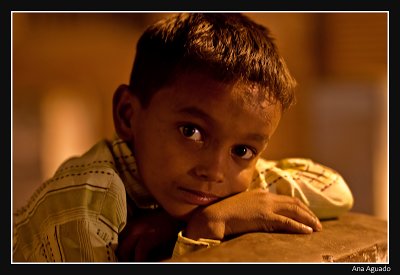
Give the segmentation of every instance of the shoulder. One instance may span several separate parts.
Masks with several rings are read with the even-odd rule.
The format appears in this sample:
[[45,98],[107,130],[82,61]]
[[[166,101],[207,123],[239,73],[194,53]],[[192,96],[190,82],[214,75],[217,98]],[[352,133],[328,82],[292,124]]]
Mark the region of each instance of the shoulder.
[[[36,191],[26,205],[13,214],[13,248],[17,255],[22,255],[27,259],[31,257],[42,257],[38,253],[44,249],[40,246],[48,241],[58,243],[61,237],[56,233],[60,230],[67,234],[71,234],[76,238],[84,236],[94,236],[93,240],[97,242],[100,237],[109,242],[111,237],[119,233],[125,225],[127,213],[126,196],[124,185],[116,170],[114,161],[107,141],[101,141],[81,156],[72,158],[66,161],[61,165],[52,178],[43,183]],[[75,246],[76,239],[72,240],[67,237],[62,240],[66,246]],[[68,244],[63,241],[68,240]]]
[[108,141],[102,140],[93,146],[84,154],[78,157],[71,158],[64,162],[57,170],[52,178],[42,185],[42,188],[47,190],[47,192],[55,192],[58,190],[63,190],[63,194],[68,194],[67,190],[86,190],[86,189],[101,193],[111,191],[119,191],[124,192],[124,188],[121,180],[117,172],[114,159],[109,147]]
[[121,222],[122,217],[126,212],[126,201],[125,188],[120,177],[116,171],[114,161],[111,153],[108,147],[107,141],[103,140],[95,145],[87,152],[81,156],[72,158],[66,161],[61,165],[52,178],[43,183],[36,191],[26,205],[15,213],[15,223],[22,223],[34,217],[40,217],[41,223],[46,222],[57,222],[55,217],[63,216],[62,220],[69,220],[78,217],[89,217],[107,216],[107,219],[111,219],[113,224]]

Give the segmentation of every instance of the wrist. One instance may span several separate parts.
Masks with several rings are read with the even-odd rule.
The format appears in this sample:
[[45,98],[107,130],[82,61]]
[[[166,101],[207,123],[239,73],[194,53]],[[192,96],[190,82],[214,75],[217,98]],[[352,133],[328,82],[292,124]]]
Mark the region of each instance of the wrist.
[[222,240],[225,235],[225,224],[221,219],[216,216],[212,215],[208,211],[202,210],[204,211],[199,212],[192,216],[192,217],[188,223],[186,228],[183,232],[183,236],[189,238],[193,240],[197,240],[201,238],[205,239],[209,239]]

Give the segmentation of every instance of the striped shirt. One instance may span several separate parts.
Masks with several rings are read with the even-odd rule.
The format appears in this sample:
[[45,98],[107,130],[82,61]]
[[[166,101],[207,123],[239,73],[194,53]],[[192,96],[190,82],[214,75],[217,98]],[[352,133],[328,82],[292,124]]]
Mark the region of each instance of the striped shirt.
[[[58,168],[53,177],[42,184],[35,192],[25,206],[13,214],[13,262],[118,262],[115,251],[118,245],[118,236],[134,213],[133,209],[157,209],[158,204],[139,180],[135,158],[125,142],[119,139],[111,141],[101,140],[82,156],[69,159]],[[249,188],[263,188],[275,193],[299,197],[320,219],[336,217],[348,211],[353,206],[353,196],[343,178],[333,170],[308,159],[291,158],[278,161],[259,160],[256,167],[257,172]],[[207,239],[192,240],[185,237],[179,232],[173,253],[173,257],[202,248],[220,244],[220,241]]]

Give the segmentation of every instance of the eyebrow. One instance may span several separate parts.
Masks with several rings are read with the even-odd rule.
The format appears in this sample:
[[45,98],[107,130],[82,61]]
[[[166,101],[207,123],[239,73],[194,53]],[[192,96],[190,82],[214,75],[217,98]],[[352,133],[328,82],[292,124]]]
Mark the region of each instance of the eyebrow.
[[[200,118],[210,123],[216,124],[216,120],[202,110],[196,107],[184,107],[186,108],[179,109],[178,112],[181,113],[190,115],[196,117]],[[255,133],[254,134],[250,134],[246,136],[246,139],[253,140],[263,143],[268,143],[270,139],[268,135],[264,135]]]
[[249,139],[264,143],[268,143],[269,141],[269,136],[262,135],[258,134],[250,134],[246,137]]
[[200,118],[208,122],[215,124],[216,122],[216,120],[202,110],[196,107],[184,107],[186,108],[179,109],[178,112],[181,113],[190,115],[196,117]]

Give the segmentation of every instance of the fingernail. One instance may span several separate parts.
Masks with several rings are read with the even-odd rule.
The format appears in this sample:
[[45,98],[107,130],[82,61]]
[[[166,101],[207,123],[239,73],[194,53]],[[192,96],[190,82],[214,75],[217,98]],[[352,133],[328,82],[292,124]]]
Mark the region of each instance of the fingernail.
[[320,231],[322,230],[322,225],[320,221],[319,220],[318,218],[317,220],[317,230]]
[[314,218],[316,226],[316,231],[321,231],[322,229],[322,225],[319,220],[318,218]]
[[306,233],[312,233],[313,231],[313,229],[311,227],[304,225],[301,226],[305,229]]

